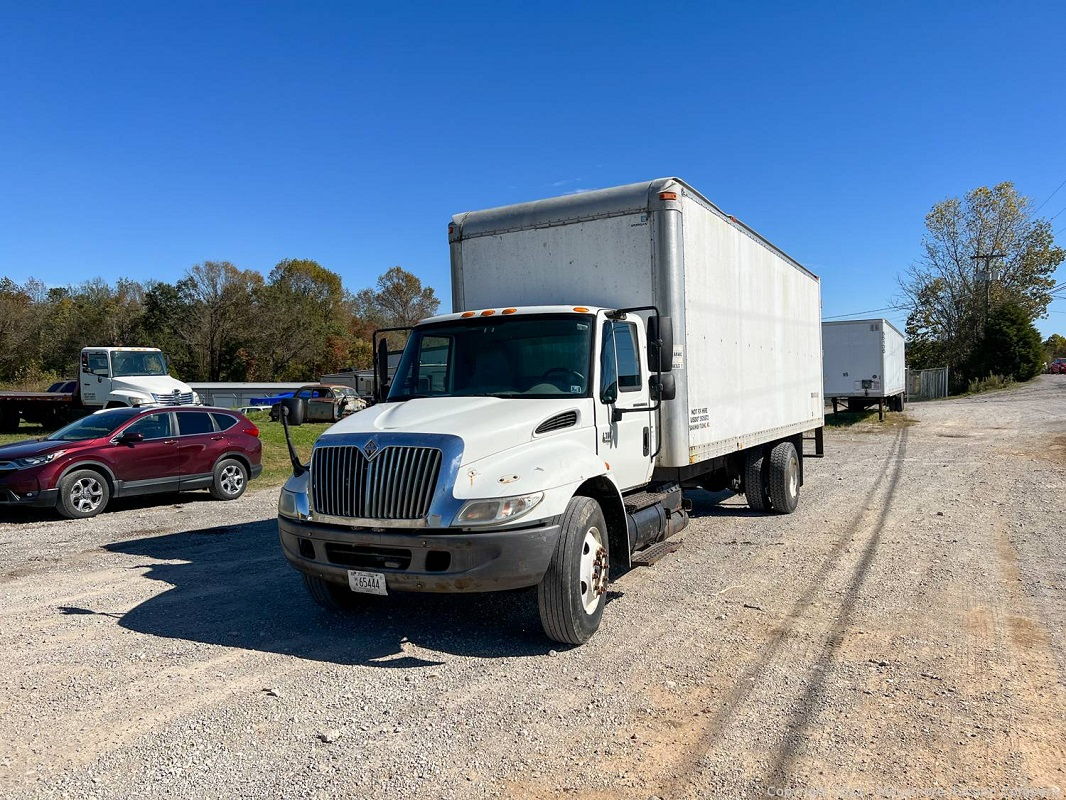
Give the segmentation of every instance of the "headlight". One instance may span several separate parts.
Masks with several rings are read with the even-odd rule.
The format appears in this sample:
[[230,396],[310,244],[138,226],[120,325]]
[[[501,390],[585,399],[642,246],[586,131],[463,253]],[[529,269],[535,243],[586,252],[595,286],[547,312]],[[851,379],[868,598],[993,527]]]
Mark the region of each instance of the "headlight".
[[471,500],[464,504],[456,518],[456,524],[475,525],[482,525],[512,520],[528,512],[536,506],[543,498],[543,491],[530,494],[495,499]]
[[279,516],[300,520],[306,520],[310,518],[309,510],[308,497],[306,493],[297,493],[282,489],[279,496],[278,509]]
[[15,464],[22,468],[33,467],[46,464],[63,455],[67,451],[63,450],[59,450],[38,456],[31,456],[13,460]]

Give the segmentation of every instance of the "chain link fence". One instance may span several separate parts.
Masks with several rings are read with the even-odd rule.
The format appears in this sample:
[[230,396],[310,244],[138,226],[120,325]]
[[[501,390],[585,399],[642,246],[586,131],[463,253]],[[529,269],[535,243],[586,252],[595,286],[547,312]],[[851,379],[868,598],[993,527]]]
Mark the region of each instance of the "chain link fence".
[[930,400],[949,396],[949,372],[948,367],[917,370],[906,369],[906,382],[907,400],[912,401]]

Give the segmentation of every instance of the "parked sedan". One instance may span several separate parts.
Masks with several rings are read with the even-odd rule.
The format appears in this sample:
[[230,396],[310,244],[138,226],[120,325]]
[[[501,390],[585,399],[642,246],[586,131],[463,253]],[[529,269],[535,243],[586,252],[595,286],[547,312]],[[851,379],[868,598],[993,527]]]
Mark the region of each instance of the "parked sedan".
[[[306,403],[306,412],[303,421],[310,422],[334,422],[361,409],[366,405],[353,388],[341,385],[323,384],[312,384],[300,388],[292,396],[303,399]],[[279,404],[271,407],[270,418],[276,422],[279,418]]]
[[217,408],[192,407],[186,408],[118,408],[99,411],[76,421],[45,438],[0,446],[0,505],[14,506],[53,507],[67,518],[85,518],[99,514],[113,497],[207,488],[219,500],[234,500],[244,493],[248,480],[261,474],[261,447],[258,428],[239,412]]

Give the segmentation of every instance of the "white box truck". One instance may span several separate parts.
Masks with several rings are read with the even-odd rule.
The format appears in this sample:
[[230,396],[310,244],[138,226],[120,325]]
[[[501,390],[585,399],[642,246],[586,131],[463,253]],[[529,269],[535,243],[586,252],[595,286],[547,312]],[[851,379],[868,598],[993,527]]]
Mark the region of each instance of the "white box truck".
[[885,318],[822,322],[824,396],[832,402],[834,413],[840,402],[845,403],[849,411],[861,411],[876,405],[882,418],[886,407],[892,411],[903,411],[905,404],[905,336]]
[[671,538],[688,524],[684,487],[742,491],[755,511],[793,512],[803,480],[804,435],[810,433],[820,454],[823,416],[819,279],[678,178],[664,179],[459,215],[449,224],[454,312],[422,321],[412,329],[391,381],[384,337],[376,345],[380,402],[334,425],[316,441],[308,467],[298,461],[278,500],[281,546],[316,601],[334,610],[356,604],[360,595],[396,591],[461,592],[537,587],[541,620],[548,637],[575,645],[588,639],[599,625],[610,571],[646,562],[677,546]]

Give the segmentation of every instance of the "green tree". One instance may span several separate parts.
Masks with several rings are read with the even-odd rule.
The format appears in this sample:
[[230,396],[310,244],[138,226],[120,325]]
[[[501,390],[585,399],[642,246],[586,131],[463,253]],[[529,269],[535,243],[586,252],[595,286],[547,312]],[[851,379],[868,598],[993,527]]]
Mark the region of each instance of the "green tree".
[[1058,334],[1052,334],[1044,341],[1043,346],[1046,360],[1050,361],[1055,358],[1066,357],[1066,338]]
[[[1066,256],[1066,251],[1055,245],[1050,221],[1033,217],[1029,199],[1019,194],[1012,183],[1005,182],[992,187],[978,187],[962,198],[950,198],[935,205],[926,217],[926,233],[922,242],[922,255],[900,282],[909,311],[907,326],[909,348],[937,353],[964,384],[971,376],[967,370],[980,361],[973,356],[984,334],[985,324],[993,310],[1005,304],[1017,305],[1030,320],[1044,315],[1052,298],[1049,290],[1055,285],[1051,275]],[[990,273],[985,271],[984,262],[971,258],[976,254],[1002,253],[1005,257],[993,260]]]
[[1017,303],[1007,302],[996,307],[990,314],[984,334],[971,359],[970,374],[974,377],[1003,376],[1019,381],[1029,380],[1040,372],[1044,355],[1039,333],[1031,321],[1026,310]]
[[188,377],[216,381],[231,375],[238,352],[248,335],[250,325],[254,325],[253,300],[254,294],[262,284],[262,275],[252,270],[241,270],[228,262],[206,261],[190,268],[185,278],[178,282],[177,288],[181,316],[174,321],[174,332],[188,349],[196,365],[196,373]]

